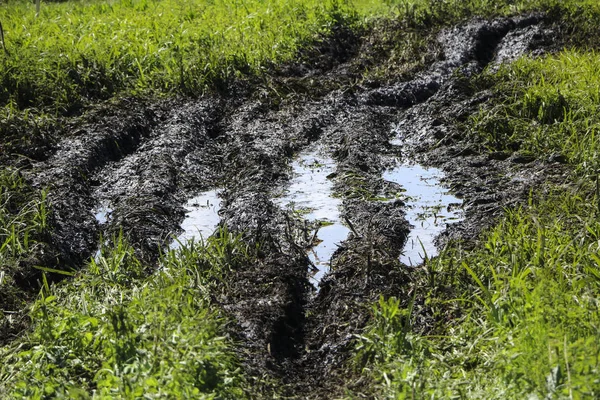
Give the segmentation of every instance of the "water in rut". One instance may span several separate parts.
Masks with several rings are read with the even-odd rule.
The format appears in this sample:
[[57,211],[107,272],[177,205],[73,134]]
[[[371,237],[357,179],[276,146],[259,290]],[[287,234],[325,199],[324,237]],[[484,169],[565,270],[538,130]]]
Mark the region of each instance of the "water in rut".
[[220,220],[218,213],[220,209],[220,201],[216,190],[202,192],[188,201],[185,207],[187,212],[185,220],[181,223],[181,228],[185,231],[172,242],[171,248],[176,248],[180,245],[190,240],[206,239],[212,235]]
[[94,214],[95,214],[95,218],[99,225],[105,224],[109,221],[110,215],[113,211],[109,206],[105,204],[101,204]]
[[418,265],[427,257],[432,257],[438,254],[434,241],[436,236],[445,229],[447,224],[460,221],[461,217],[459,210],[462,201],[449,193],[441,184],[442,171],[435,168],[425,168],[419,165],[400,165],[383,173],[384,180],[395,182],[403,186],[407,204],[406,215],[407,220],[413,227],[410,232],[401,258],[402,262],[408,265]]
[[[99,225],[104,225],[108,223],[111,217],[113,209],[109,207],[107,203],[101,203],[94,213],[95,219]],[[94,254],[94,260],[98,261],[102,253],[101,249],[99,247]]]
[[311,278],[317,287],[323,276],[329,271],[331,257],[337,248],[339,243],[346,239],[350,230],[341,223],[339,208],[342,200],[333,196],[333,182],[328,178],[335,170],[335,163],[331,158],[321,155],[316,151],[301,154],[292,164],[293,172],[293,179],[284,196],[278,198],[274,201],[281,206],[289,207],[303,214],[303,217],[310,221],[319,221],[321,226],[317,233],[317,244],[309,250],[309,258],[317,269]]

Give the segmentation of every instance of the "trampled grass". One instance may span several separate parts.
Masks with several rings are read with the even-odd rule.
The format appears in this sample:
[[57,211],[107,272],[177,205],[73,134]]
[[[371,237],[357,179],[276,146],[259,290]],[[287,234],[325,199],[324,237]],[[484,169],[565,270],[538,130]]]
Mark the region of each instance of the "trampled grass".
[[145,278],[144,267],[136,258],[131,248],[119,236],[83,271],[66,285],[46,286],[31,310],[34,328],[25,340],[0,349],[3,362],[0,368],[0,398],[105,398],[128,399],[145,397],[162,398],[244,398],[243,382],[236,359],[231,349],[232,339],[223,335],[225,321],[211,304],[210,295],[230,268],[238,266],[248,258],[247,250],[237,237],[222,230],[219,235],[210,238],[205,245],[193,243],[164,255],[161,270]]

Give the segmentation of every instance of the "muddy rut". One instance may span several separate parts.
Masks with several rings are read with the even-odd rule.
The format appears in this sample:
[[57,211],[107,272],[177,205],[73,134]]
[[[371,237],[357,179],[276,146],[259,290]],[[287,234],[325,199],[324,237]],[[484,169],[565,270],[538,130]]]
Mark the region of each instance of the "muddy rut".
[[[227,292],[214,299],[236,323],[231,328],[246,370],[267,397],[278,395],[293,398],[332,398],[345,387],[361,392],[360,382],[346,382],[345,367],[354,338],[369,319],[369,305],[381,295],[410,296],[411,268],[399,260],[412,227],[406,217],[408,199],[402,197],[402,183],[384,180],[384,172],[407,162],[443,170],[443,185],[460,199],[459,212],[462,220],[448,226],[438,238],[438,247],[449,240],[462,240],[466,246],[507,207],[524,202],[530,189],[550,180],[561,181],[564,168],[559,160],[535,160],[517,156],[481,154],[455,122],[465,120],[491,97],[490,93],[472,91],[468,78],[527,53],[537,55],[559,47],[553,28],[540,14],[510,19],[478,20],[437,32],[431,57],[435,60],[409,80],[387,83],[354,84],[367,67],[364,58],[372,44],[369,40],[341,32],[329,42],[336,48],[322,51],[315,65],[291,64],[279,70],[270,86],[288,90],[289,96],[277,97],[267,88],[241,85],[226,95],[206,96],[200,100],[180,99],[149,103],[127,100],[101,106],[68,125],[65,139],[44,160],[30,160],[28,179],[38,187],[50,187],[49,197],[53,208],[53,248],[38,256],[47,264],[79,267],[96,252],[100,236],[108,237],[121,229],[140,255],[152,265],[160,253],[181,230],[187,200],[204,191],[218,190],[220,198],[220,224],[243,234],[248,244],[260,246],[258,261],[231,274]],[[330,269],[316,285],[310,274],[316,268],[306,252],[318,243],[319,230],[327,228],[276,201],[294,178],[293,162],[302,154],[316,154],[315,170],[321,158],[331,160],[331,170],[326,177],[341,205],[336,221],[349,232],[325,263]],[[431,317],[424,311],[418,317],[418,328],[426,331]],[[307,94],[295,87],[321,87],[318,94]],[[22,279],[35,281],[34,275]]]

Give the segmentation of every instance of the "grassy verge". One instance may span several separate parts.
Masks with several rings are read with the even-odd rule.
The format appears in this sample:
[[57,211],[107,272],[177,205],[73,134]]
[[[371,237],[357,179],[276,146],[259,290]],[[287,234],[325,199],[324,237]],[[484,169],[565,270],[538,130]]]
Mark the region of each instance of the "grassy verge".
[[4,26],[6,45],[10,53],[0,55],[0,104],[19,110],[30,108],[48,108],[59,114],[75,113],[86,101],[108,99],[121,91],[200,94],[209,87],[217,88],[240,76],[258,74],[271,63],[288,60],[295,55],[299,47],[315,35],[326,32],[335,24],[353,16],[350,9],[338,1],[295,0],[291,1],[251,1],[219,0],[208,2],[201,0],[182,2],[171,0],[121,0],[112,2],[96,1],[74,1],[44,4],[38,18],[31,2],[17,1],[0,6],[0,19]]
[[0,13],[7,51],[0,54],[0,105],[8,108],[3,112],[33,109],[63,115],[75,113],[91,101],[107,99],[123,92],[183,93],[197,95],[209,88],[218,88],[239,77],[260,75],[268,70],[269,65],[293,59],[300,47],[308,45],[316,35],[328,33],[337,24],[353,25],[374,17],[391,17],[403,20],[410,26],[423,29],[455,22],[473,15],[494,16],[544,9],[577,20],[577,35],[588,37],[595,25],[588,22],[598,11],[590,0],[581,0],[564,3],[556,0],[487,1],[373,0],[304,0],[282,1],[195,0],[184,2],[172,0],[121,0],[109,2],[86,0],[43,4],[40,14],[36,16],[35,5],[23,0],[0,4]]
[[466,254],[454,249],[445,253],[427,267],[417,289],[437,321],[436,328],[425,336],[414,331],[413,305],[393,299],[384,299],[374,308],[374,323],[360,340],[357,359],[358,365],[366,368],[378,383],[380,393],[392,398],[479,398],[483,399],[562,398],[596,398],[600,393],[600,317],[598,299],[600,292],[600,263],[598,242],[600,227],[595,199],[583,198],[574,193],[560,193],[524,208],[507,212],[507,217],[485,236],[480,249]]
[[[600,395],[600,246],[600,213],[597,181],[599,140],[598,97],[600,60],[595,51],[569,50],[539,59],[524,58],[494,73],[487,72],[477,84],[495,91],[494,99],[474,116],[467,127],[473,137],[488,151],[520,152],[536,157],[563,161],[572,167],[574,184],[571,189],[558,188],[551,194],[533,193],[529,203],[518,209],[506,210],[504,219],[482,237],[480,247],[464,252],[457,243],[425,267],[416,277],[417,302],[383,299],[373,308],[374,322],[359,340],[356,365],[375,380],[380,395],[392,398],[471,398],[491,399],[596,398]],[[434,317],[434,325],[427,333],[419,332],[415,324],[416,316],[424,309]]]
[[492,86],[497,94],[493,103],[473,117],[472,133],[491,151],[511,151],[516,150],[538,157],[561,157],[578,169],[580,173],[594,176],[600,169],[599,161],[600,143],[597,132],[600,127],[600,117],[598,113],[600,105],[600,81],[597,76],[600,65],[600,57],[595,51],[567,50],[557,55],[535,60],[523,58],[493,74],[489,74],[482,79],[488,82],[500,82]]
[[68,284],[45,287],[32,308],[33,329],[27,337],[0,350],[3,361],[0,371],[0,395],[4,398],[47,398],[51,397],[84,398],[243,398],[242,379],[236,359],[231,349],[231,339],[224,336],[225,321],[211,303],[209,294],[218,286],[229,269],[241,265],[249,256],[246,248],[237,237],[222,231],[204,245],[190,244],[165,255],[162,260],[162,269],[149,277],[145,277],[144,267],[135,257],[131,248],[118,237],[90,265]]

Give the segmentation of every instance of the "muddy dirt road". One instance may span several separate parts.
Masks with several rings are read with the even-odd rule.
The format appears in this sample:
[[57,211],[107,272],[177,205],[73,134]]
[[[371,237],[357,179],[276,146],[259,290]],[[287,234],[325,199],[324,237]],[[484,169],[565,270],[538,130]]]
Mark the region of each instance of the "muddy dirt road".
[[[122,229],[141,257],[152,263],[182,230],[189,199],[208,191],[219,208],[220,224],[243,234],[247,243],[261,245],[258,262],[232,274],[228,291],[215,299],[234,320],[233,333],[241,345],[239,355],[259,386],[265,377],[281,380],[284,396],[303,398],[330,398],[338,392],[353,339],[369,319],[369,305],[382,294],[409,298],[411,274],[422,260],[414,254],[409,267],[400,257],[417,219],[410,221],[406,214],[419,203],[418,192],[409,196],[403,191],[410,180],[419,181],[426,167],[437,167],[434,196],[445,196],[448,188],[455,197],[423,210],[432,213],[438,248],[448,240],[462,240],[467,247],[501,212],[503,207],[524,202],[530,189],[550,180],[561,181],[564,172],[559,160],[535,160],[515,155],[481,153],[476,143],[457,127],[490,98],[491,93],[474,91],[468,80],[483,70],[527,53],[535,55],[558,47],[553,29],[540,14],[492,21],[477,20],[437,33],[429,56],[434,61],[405,81],[356,83],[370,63],[365,61],[373,45],[368,36],[361,38],[342,32],[324,44],[315,64],[300,63],[283,66],[268,85],[232,88],[230,94],[194,100],[169,100],[158,104],[124,100],[95,109],[69,125],[67,137],[42,159],[25,161],[27,178],[38,187],[51,186],[49,195],[53,210],[53,247],[38,256],[47,265],[81,266],[97,249],[101,233],[106,238]],[[431,317],[423,306],[416,326],[426,331]],[[21,279],[24,283],[36,281],[34,273]],[[326,249],[311,255],[322,242]],[[288,95],[273,95],[278,90]]]

